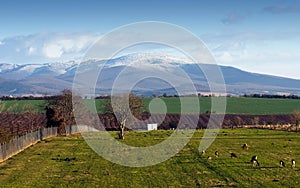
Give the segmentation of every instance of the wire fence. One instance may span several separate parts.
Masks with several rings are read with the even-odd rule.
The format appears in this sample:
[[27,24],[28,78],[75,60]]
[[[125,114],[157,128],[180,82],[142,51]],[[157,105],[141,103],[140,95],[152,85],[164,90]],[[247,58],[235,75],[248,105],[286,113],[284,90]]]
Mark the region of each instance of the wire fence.
[[[27,133],[23,135],[21,135],[13,139],[8,142],[0,144],[0,162],[2,162],[16,154],[22,151],[28,147],[44,139],[57,136],[58,134],[58,128],[56,127],[50,127],[48,128],[42,128],[36,131]],[[66,135],[82,132],[93,131],[87,126],[78,126],[72,125],[74,126],[66,126]]]

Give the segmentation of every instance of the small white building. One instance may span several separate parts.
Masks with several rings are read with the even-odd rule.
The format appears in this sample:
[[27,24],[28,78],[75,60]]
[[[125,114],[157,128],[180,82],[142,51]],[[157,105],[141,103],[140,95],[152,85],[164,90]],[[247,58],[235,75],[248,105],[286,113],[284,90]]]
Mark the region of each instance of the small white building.
[[149,131],[153,130],[157,130],[157,124],[147,124],[147,130]]

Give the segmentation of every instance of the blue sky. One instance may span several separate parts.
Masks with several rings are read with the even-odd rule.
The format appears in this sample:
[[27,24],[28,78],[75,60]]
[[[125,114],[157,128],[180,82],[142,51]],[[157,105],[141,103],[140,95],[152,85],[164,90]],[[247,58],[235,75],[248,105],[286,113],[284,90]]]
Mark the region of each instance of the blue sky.
[[0,1],[0,63],[38,63],[66,61],[80,58],[91,44],[102,35],[117,27],[127,24],[140,21],[161,21],[173,23],[186,28],[201,38],[211,50],[219,64],[237,67],[249,71],[289,77],[300,79],[300,61],[300,5],[300,1],[268,0],[263,1],[255,0],[250,1],[246,0],[226,1],[221,0],[203,1],[199,0],[191,1],[161,1],[157,0],[151,1],[118,1],[114,0],[105,2],[90,0],[64,1],[60,0],[9,0]]

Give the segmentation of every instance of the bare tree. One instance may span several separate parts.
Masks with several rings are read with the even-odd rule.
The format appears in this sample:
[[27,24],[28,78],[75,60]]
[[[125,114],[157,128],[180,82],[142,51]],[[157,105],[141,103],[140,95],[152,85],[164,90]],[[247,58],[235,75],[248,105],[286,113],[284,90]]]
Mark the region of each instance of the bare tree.
[[253,125],[259,125],[259,121],[260,121],[259,117],[254,117],[253,121],[252,122]]
[[[235,116],[234,119],[234,123],[236,126],[237,127],[241,126],[243,123],[243,121],[241,117],[239,116]],[[233,128],[233,127],[232,126],[232,128]]]
[[298,132],[298,128],[300,123],[300,111],[299,110],[295,110],[294,112],[293,110],[292,117],[292,123],[295,127],[296,128],[296,132]]
[[47,105],[46,106],[47,125],[48,127],[53,126],[57,126],[58,128],[58,133],[62,135],[66,134],[66,125],[74,125],[75,121],[73,113],[72,102],[72,92],[68,90],[64,90],[61,95],[56,95],[53,99],[49,100]]
[[130,124],[133,122],[134,118],[139,118],[142,112],[143,102],[142,104],[142,99],[135,94],[134,93],[130,93],[128,94],[123,94],[115,95],[110,98],[105,105],[105,110],[106,108],[107,115],[109,115],[117,120],[119,128],[119,139],[124,139],[124,137],[126,125]]

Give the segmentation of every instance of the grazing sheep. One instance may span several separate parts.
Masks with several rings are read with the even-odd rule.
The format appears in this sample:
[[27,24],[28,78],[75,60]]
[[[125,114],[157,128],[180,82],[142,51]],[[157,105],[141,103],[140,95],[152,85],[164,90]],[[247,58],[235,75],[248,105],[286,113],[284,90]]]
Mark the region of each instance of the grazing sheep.
[[218,151],[215,151],[215,155],[218,159],[219,155]]
[[248,151],[248,147],[249,147],[247,143],[244,143],[242,147],[243,149],[247,149]]
[[237,154],[233,153],[231,153],[231,158],[237,158],[238,157]]
[[293,158],[291,162],[292,162],[292,168],[295,168],[295,160]]
[[252,162],[253,166],[260,166],[259,162],[257,161],[259,160],[253,160]]
[[253,160],[257,160],[257,156],[252,156],[251,161],[252,163]]
[[202,150],[202,155],[205,155],[206,151],[207,150]]
[[257,156],[253,156],[251,159],[251,161],[250,161],[253,165],[254,166],[260,166],[260,165],[257,159]]
[[280,165],[281,167],[285,167],[285,165],[284,161],[280,160]]
[[210,156],[208,156],[208,160],[211,161],[212,159],[212,157]]

